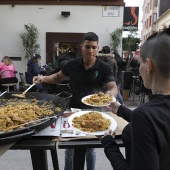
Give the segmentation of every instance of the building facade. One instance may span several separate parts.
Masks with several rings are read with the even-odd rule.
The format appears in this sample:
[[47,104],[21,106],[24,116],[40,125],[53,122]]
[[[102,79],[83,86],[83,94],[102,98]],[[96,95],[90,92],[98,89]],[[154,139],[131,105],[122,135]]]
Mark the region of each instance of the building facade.
[[155,29],[156,16],[156,12],[157,8],[156,10],[157,6],[155,4],[155,0],[144,0],[143,9],[143,15],[142,24],[143,22],[142,31],[142,45],[150,35],[154,32],[156,28]]
[[168,26],[169,24],[170,12],[169,14],[170,5],[170,1],[168,0],[144,0],[143,9],[143,18],[142,37],[142,45],[145,42],[148,37],[156,31],[160,30],[163,26],[163,25]]
[[157,31],[161,30],[165,25],[166,27],[170,26],[170,9],[168,10],[163,14],[160,16],[156,23],[156,29]]
[[[24,32],[24,25],[30,23],[35,25],[38,29],[39,33],[39,37],[38,42],[40,45],[40,54],[42,57],[42,64],[53,62],[56,45],[57,43],[74,44],[79,48],[81,43],[82,35],[87,32],[95,32],[99,37],[99,43],[100,49],[105,45],[110,45],[110,33],[114,31],[118,28],[122,27],[123,23],[123,13],[125,4],[123,0],[111,0],[103,1],[99,0],[93,1],[88,0],[84,1],[77,0],[73,1],[66,1],[62,0],[58,1],[50,0],[52,1],[43,0],[25,1],[16,1],[0,0],[0,21],[1,25],[0,30],[0,60],[3,56],[7,55],[13,58],[18,72],[26,72],[26,64],[27,62],[25,58],[24,48],[22,44],[22,41],[19,35]],[[70,14],[66,16],[63,15]]]

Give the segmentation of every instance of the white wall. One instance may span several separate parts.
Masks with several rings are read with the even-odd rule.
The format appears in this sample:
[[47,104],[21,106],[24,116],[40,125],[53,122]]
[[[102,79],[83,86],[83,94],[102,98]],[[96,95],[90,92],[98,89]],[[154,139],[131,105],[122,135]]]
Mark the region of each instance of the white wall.
[[[110,33],[116,29],[121,27],[123,22],[123,6],[120,7],[119,17],[102,17],[102,6],[88,6],[82,5],[84,6],[76,5],[78,6],[70,5],[35,5],[16,5],[14,8],[10,5],[0,5],[0,59],[5,55],[22,57],[22,61],[14,61],[18,71],[25,72],[26,70],[26,62],[24,56],[24,50],[21,39],[19,35],[24,32],[24,24],[29,24],[29,23],[33,24],[38,28],[39,32],[39,42],[41,51],[40,53],[42,57],[42,64],[45,64],[46,60],[46,32],[71,32],[76,33],[74,32],[82,33],[91,31],[97,33],[100,40],[99,45],[101,50],[102,46],[106,45],[110,45]],[[61,11],[70,11],[70,17],[65,17],[61,16]]]

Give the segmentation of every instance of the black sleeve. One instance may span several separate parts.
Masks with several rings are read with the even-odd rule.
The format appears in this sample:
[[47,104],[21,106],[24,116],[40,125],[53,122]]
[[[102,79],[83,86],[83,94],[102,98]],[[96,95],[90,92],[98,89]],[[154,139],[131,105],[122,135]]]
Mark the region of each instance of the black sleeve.
[[129,109],[121,105],[120,106],[117,113],[118,116],[121,117],[127,121],[130,122],[130,118],[131,116],[132,110]]
[[126,161],[124,157],[120,151],[118,146],[111,135],[106,135],[108,136],[103,137],[101,141],[101,142],[104,147],[104,151],[107,157],[111,163],[114,170],[128,170],[129,166],[128,162]]
[[110,161],[114,169],[115,170],[159,170],[159,156],[155,138],[155,134],[153,132],[153,120],[149,117],[147,112],[146,111],[144,112],[145,109],[143,107],[139,109],[135,109],[132,114],[131,117],[131,128],[129,129],[131,134],[131,162],[129,165],[126,159],[122,156],[118,147],[113,138],[109,135],[104,137],[101,141],[104,147],[105,153],[107,157]]

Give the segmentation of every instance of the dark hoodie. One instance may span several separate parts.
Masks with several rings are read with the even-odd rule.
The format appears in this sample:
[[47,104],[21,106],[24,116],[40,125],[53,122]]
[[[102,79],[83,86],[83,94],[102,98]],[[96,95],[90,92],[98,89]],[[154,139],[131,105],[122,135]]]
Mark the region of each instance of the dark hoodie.
[[40,75],[43,70],[41,67],[40,68],[37,62],[33,62],[32,59],[30,59],[27,64],[27,75],[26,80],[28,84],[32,84],[33,82],[33,78],[34,76],[38,76],[39,73]]
[[58,66],[56,70],[57,73],[58,71],[62,70],[63,67],[67,64],[69,60],[68,61],[68,57],[66,53],[61,53],[58,59]]

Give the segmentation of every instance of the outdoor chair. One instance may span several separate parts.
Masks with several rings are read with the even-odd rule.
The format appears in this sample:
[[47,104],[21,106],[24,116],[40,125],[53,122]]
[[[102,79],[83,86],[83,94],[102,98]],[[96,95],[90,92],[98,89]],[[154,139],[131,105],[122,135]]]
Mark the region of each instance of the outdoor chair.
[[23,73],[20,72],[19,74],[21,82],[20,83],[20,88],[23,90],[29,87],[30,86],[32,86],[30,84],[26,83],[26,79]]
[[14,72],[10,70],[4,70],[1,74],[0,76],[1,80],[1,86],[3,87],[3,91],[7,90],[5,91],[9,92],[12,88],[12,91],[17,91],[17,90],[16,86],[18,81]]

